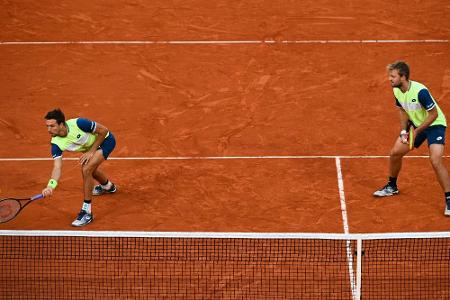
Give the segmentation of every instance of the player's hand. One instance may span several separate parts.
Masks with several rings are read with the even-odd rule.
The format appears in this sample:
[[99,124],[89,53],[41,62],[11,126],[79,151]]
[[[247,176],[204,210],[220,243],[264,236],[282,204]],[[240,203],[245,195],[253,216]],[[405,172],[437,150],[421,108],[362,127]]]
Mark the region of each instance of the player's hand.
[[403,144],[407,144],[409,143],[408,140],[408,132],[406,130],[402,130],[400,133],[400,137],[401,141]]
[[94,153],[89,151],[89,152],[84,153],[80,158],[79,161],[81,165],[83,165],[87,164],[92,157]]
[[44,195],[44,197],[51,196],[52,196],[53,192],[53,189],[51,187],[47,187],[42,190],[42,195]]

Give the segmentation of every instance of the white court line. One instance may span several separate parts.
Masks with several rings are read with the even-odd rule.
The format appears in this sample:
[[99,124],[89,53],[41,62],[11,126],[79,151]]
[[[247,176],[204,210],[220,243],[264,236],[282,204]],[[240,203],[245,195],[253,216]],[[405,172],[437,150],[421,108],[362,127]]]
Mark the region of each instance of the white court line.
[[[317,156],[311,155],[309,156],[305,155],[303,156],[190,156],[168,157],[150,157],[109,157],[108,160],[236,160],[255,159],[253,160],[262,159],[337,159],[335,158],[344,159],[371,159],[390,158],[386,155],[372,155],[365,156],[361,155],[349,156],[341,156],[331,155]],[[11,161],[50,161],[54,159],[50,157],[6,158],[0,158],[0,161],[4,162]],[[404,158],[429,158],[429,156],[414,156],[404,156]],[[63,160],[79,160],[79,158],[63,158]],[[450,158],[450,156],[442,156],[445,158]]]
[[338,185],[340,200],[342,216],[344,233],[349,235],[349,229],[347,213],[345,198],[344,187],[342,172],[341,166],[340,157],[336,157],[335,159],[337,174]]
[[449,39],[422,39],[386,40],[379,39],[367,40],[361,40],[284,40],[280,41],[274,40],[174,40],[170,41],[144,40],[121,40],[99,41],[0,41],[0,45],[78,45],[82,45],[86,44],[91,45],[165,45],[169,44],[174,45],[212,45],[253,44],[346,44],[359,43],[366,44],[389,43],[449,43]]
[[373,240],[404,239],[421,239],[444,238],[450,238],[450,231],[430,232],[402,232],[380,233],[359,233],[355,234],[329,233],[299,232],[216,232],[186,231],[175,232],[171,231],[117,231],[61,230],[0,230],[0,236],[50,236],[54,237],[63,236],[96,237],[122,237],[155,238],[202,238],[225,239],[301,239],[336,240]]
[[[348,217],[347,214],[346,204],[343,179],[340,158],[336,157],[335,159],[337,174],[338,185],[340,200],[341,211],[343,224],[344,234],[348,235],[349,233]],[[354,273],[353,264],[353,259],[354,261],[351,244],[351,240],[346,240],[346,250],[348,266],[350,282],[353,298],[354,300],[356,297],[356,292],[357,288],[356,283],[356,278]]]

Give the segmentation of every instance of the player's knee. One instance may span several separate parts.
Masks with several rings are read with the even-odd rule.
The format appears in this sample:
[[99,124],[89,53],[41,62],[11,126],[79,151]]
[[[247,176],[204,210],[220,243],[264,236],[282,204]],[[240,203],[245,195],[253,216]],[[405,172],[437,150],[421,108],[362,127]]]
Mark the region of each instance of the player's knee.
[[406,153],[401,152],[399,151],[395,148],[393,148],[392,150],[391,148],[390,157],[392,159],[401,159]]
[[96,168],[94,166],[90,165],[85,165],[84,167],[83,165],[82,171],[83,177],[85,177],[92,176],[94,171],[95,171]]
[[432,166],[436,169],[442,166],[442,158],[439,156],[430,156],[430,161]]

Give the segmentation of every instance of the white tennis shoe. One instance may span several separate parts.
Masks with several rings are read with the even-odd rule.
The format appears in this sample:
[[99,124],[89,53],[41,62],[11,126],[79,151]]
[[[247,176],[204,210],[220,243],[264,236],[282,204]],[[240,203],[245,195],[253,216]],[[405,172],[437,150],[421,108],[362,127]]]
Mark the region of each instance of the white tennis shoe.
[[75,220],[72,222],[72,226],[74,226],[79,227],[84,226],[92,222],[93,220],[93,214],[86,211],[82,209]]
[[392,196],[399,193],[397,187],[393,187],[388,184],[387,185],[380,189],[375,192],[374,192],[373,196],[380,197]]
[[97,196],[107,193],[114,193],[118,190],[113,182],[110,189],[106,189],[101,185],[100,184],[95,186],[92,191],[92,195]]

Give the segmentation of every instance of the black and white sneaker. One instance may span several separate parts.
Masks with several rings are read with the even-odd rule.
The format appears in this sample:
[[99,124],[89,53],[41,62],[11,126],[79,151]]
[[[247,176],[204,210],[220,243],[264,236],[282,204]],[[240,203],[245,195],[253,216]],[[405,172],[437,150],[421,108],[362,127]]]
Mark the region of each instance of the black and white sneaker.
[[387,185],[380,189],[375,192],[374,192],[373,196],[380,197],[392,196],[399,193],[397,187],[392,187],[391,185],[387,184]]
[[74,226],[79,227],[84,226],[92,222],[93,220],[93,214],[86,211],[82,209],[78,215],[75,221],[72,222],[72,226]]
[[444,215],[450,217],[450,208],[447,204],[445,207]]
[[104,189],[100,184],[95,186],[92,191],[92,195],[97,196],[102,195],[106,193],[114,193],[118,190],[113,182],[110,189]]

